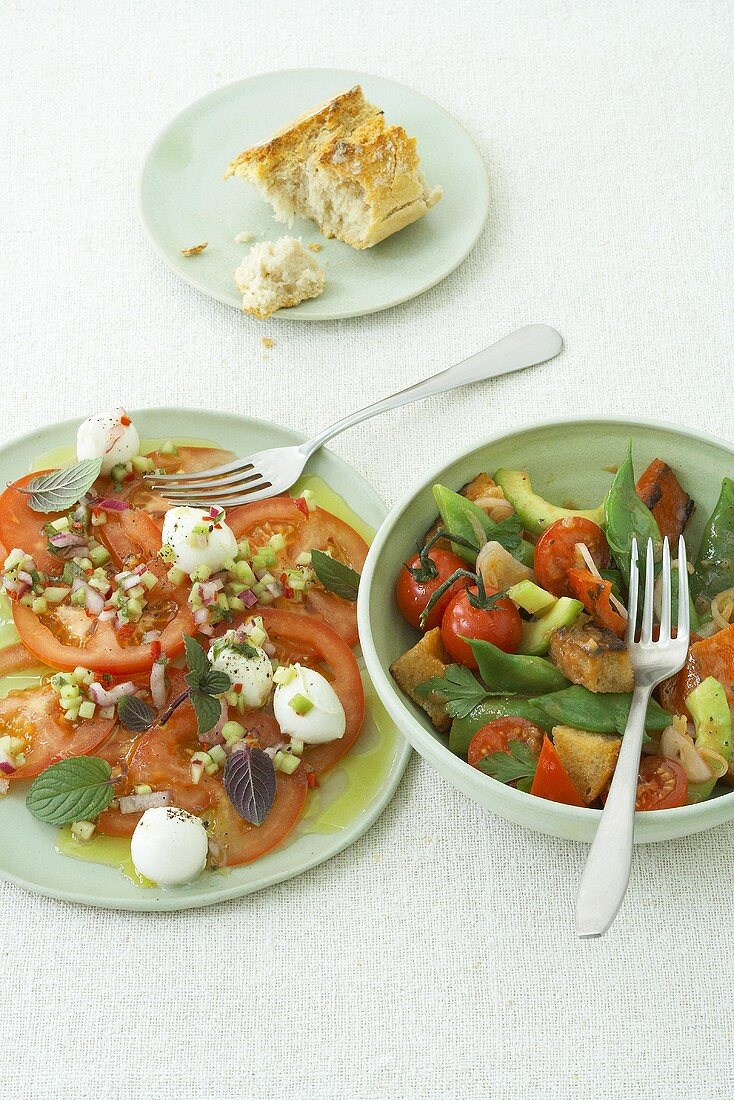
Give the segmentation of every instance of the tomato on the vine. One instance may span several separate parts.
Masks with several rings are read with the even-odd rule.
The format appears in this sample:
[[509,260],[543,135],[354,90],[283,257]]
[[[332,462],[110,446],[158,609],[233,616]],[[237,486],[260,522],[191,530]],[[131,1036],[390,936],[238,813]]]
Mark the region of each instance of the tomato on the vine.
[[[417,629],[430,630],[440,625],[444,612],[451,601],[463,588],[463,582],[459,577],[437,601],[422,623],[421,616],[437,589],[457,571],[465,568],[466,564],[460,557],[451,551],[433,547],[426,556],[417,555],[408,561],[401,569],[396,588],[396,598],[399,610],[408,623]],[[432,563],[436,575],[422,579],[416,579],[415,572],[420,571],[430,571],[431,567],[428,563]]]
[[[454,660],[475,670],[478,666],[475,657],[465,638],[484,640],[509,653],[517,652],[522,636],[522,622],[517,607],[508,597],[501,597],[491,602],[489,607],[476,606],[472,603],[471,596],[483,603],[477,586],[469,586],[453,597],[444,613],[441,624],[441,636],[446,649]],[[496,596],[496,591],[487,589],[486,597]]]

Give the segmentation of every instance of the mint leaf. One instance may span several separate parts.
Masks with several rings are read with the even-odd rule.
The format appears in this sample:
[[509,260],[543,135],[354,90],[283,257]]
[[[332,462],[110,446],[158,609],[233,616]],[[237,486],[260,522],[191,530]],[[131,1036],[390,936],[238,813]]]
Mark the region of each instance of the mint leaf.
[[55,825],[61,825],[76,821],[95,819],[112,801],[115,792],[110,781],[111,767],[105,760],[92,757],[74,757],[50,766],[34,780],[26,797],[26,806],[35,817],[43,822]]
[[211,668],[199,679],[199,690],[210,695],[218,695],[222,694],[230,689],[232,685],[232,681],[229,675],[223,670]]
[[477,680],[468,668],[458,665],[452,665],[447,668],[443,677],[434,677],[419,685],[416,690],[420,695],[437,694],[445,699],[447,715],[453,718],[466,718],[474,708],[490,696],[490,692]]
[[249,746],[234,750],[226,762],[223,779],[224,787],[231,802],[238,814],[247,821],[255,825],[260,825],[266,818],[275,800],[276,788],[276,776],[273,762],[269,755],[260,749]]
[[188,693],[196,715],[199,736],[212,730],[219,720],[222,712],[220,701],[209,694],[193,689]]
[[537,763],[528,746],[522,741],[516,739],[508,741],[508,751],[499,750],[489,754],[474,765],[485,773],[503,783],[519,782],[524,790],[528,790],[536,771]]
[[130,695],[121,697],[117,705],[117,714],[122,725],[129,731],[139,733],[147,731],[154,725],[156,718],[155,710],[144,700],[134,695]]
[[185,634],[183,635],[187,665],[190,673],[185,677],[186,681],[193,690],[198,690],[200,679],[208,673],[211,667],[206,653],[201,645],[191,636]]
[[347,600],[354,602],[357,598],[360,580],[360,575],[350,567],[332,558],[322,551],[315,549],[311,551],[311,565],[317,578],[324,588]]
[[35,478],[19,491],[29,496],[28,504],[31,509],[43,513],[62,511],[76,504],[86,494],[100,474],[102,462],[102,458],[85,460]]

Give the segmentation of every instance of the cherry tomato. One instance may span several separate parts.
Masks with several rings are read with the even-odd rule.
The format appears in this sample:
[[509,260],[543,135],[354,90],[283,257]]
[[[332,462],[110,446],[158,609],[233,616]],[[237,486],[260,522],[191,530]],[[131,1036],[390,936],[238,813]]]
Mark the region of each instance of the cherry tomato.
[[[488,609],[475,608],[469,601],[469,593],[476,596],[478,592],[477,586],[472,586],[456,595],[446,609],[441,622],[441,637],[446,648],[455,661],[474,669],[478,667],[470,646],[462,638],[482,639],[489,642],[506,652],[512,653],[516,652],[522,638],[522,621],[516,607],[508,597],[501,598]],[[495,594],[493,590],[487,589],[487,595]]]
[[637,811],[646,811],[675,808],[685,805],[688,789],[688,781],[685,771],[679,763],[670,759],[657,756],[643,756],[640,763],[636,805]]
[[435,577],[426,581],[417,581],[408,569],[421,567],[420,555],[416,555],[401,569],[396,588],[396,598],[399,610],[408,623],[417,629],[429,630],[439,626],[445,610],[451,600],[464,588],[464,583],[460,578],[447,590],[432,609],[424,623],[420,623],[420,616],[436,590],[458,569],[466,569],[466,563],[451,551],[435,548],[430,551],[429,557],[436,567],[437,573]]
[[494,752],[507,752],[509,742],[515,740],[523,741],[535,757],[539,756],[543,744],[544,732],[527,720],[519,717],[505,717],[492,720],[476,732],[469,744],[467,755],[468,763],[476,767],[478,762]]
[[551,524],[540,536],[535,546],[534,559],[534,568],[538,584],[558,597],[573,595],[567,577],[567,571],[571,568],[584,565],[576,550],[577,543],[584,543],[588,548],[598,568],[606,566],[609,560],[609,550],[607,540],[601,528],[591,520],[581,517],[566,517]]

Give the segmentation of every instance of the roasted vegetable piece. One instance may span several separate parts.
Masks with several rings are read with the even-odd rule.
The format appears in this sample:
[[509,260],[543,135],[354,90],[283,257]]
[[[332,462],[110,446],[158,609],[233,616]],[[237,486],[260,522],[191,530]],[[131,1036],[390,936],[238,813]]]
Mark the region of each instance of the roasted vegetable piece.
[[591,620],[586,619],[553,632],[550,642],[550,658],[569,680],[595,693],[620,692],[631,692],[634,688],[634,679],[628,651],[623,641],[615,634]]
[[734,624],[708,638],[700,639],[691,644],[684,666],[678,674],[663,682],[658,690],[658,695],[663,706],[677,713],[687,713],[686,701],[691,692],[708,677],[713,677],[722,684],[730,706],[734,704]]
[[734,479],[724,478],[718,500],[704,530],[694,572],[691,578],[691,589],[693,594],[711,600],[719,593],[734,586]]
[[585,804],[577,788],[562,763],[555,747],[549,737],[545,734],[530,793],[538,797],[568,805],[583,807]]
[[620,737],[604,735],[582,729],[558,725],[553,730],[553,742],[561,762],[581,796],[585,804],[589,805],[596,801],[609,784],[615,768],[621,744]]
[[557,691],[569,686],[569,680],[549,661],[541,657],[512,654],[505,652],[487,641],[472,638],[469,643],[475,658],[480,675],[490,691],[533,695]]
[[604,522],[604,505],[591,509],[572,509],[556,506],[545,500],[534,491],[528,473],[520,470],[500,469],[495,474],[495,480],[502,489],[506,497],[515,508],[522,521],[525,530],[533,535],[539,535],[554,522],[565,518],[577,516],[583,517],[601,526]]
[[636,488],[640,498],[653,514],[662,537],[667,537],[676,545],[695,507],[694,502],[683,489],[671,467],[656,457],[651,463],[639,479]]
[[443,645],[439,628],[435,628],[426,633],[422,639],[393,663],[390,670],[392,675],[402,690],[419,706],[426,712],[437,730],[444,733],[448,731],[451,722],[446,712],[444,702],[434,694],[422,695],[416,690],[420,685],[434,677],[443,676],[451,660]]
[[568,570],[567,579],[573,595],[583,603],[586,610],[598,624],[615,634],[620,639],[624,637],[628,621],[613,607],[611,600],[613,587],[612,582],[595,576],[588,569],[574,568]]
[[662,543],[657,523],[652,513],[639,497],[636,490],[632,460],[631,443],[624,461],[616,473],[605,502],[606,536],[612,555],[627,584],[629,583],[630,559],[632,539],[636,537],[639,550],[643,554],[649,538],[654,542],[656,560],[659,559]]

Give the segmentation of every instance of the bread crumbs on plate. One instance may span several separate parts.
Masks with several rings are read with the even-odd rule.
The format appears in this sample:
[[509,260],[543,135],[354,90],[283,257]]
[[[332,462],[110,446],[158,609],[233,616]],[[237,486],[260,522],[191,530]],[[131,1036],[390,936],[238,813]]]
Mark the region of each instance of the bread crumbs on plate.
[[182,255],[187,257],[197,255],[203,252],[208,247],[208,242],[205,242],[180,250]]
[[244,231],[237,234],[234,238],[235,243],[250,243],[253,239],[253,234],[246,231]]
[[268,350],[276,346],[276,342],[274,339],[267,337],[263,337],[261,341],[263,348]]
[[310,250],[317,253],[321,251],[323,246],[319,243],[315,242],[310,242],[307,247]]

